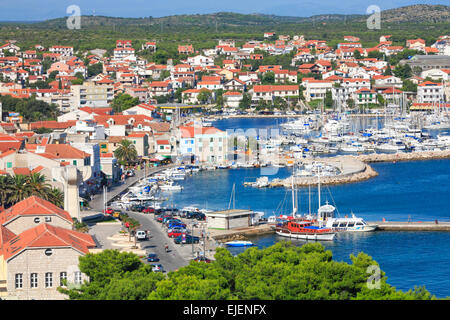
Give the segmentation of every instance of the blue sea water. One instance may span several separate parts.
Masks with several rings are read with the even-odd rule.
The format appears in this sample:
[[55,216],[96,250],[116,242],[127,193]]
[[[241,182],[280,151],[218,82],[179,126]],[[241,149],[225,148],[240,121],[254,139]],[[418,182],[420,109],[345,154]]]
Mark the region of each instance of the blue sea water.
[[[321,190],[322,204],[326,201],[336,206],[341,217],[352,212],[368,221],[380,221],[384,218],[389,221],[405,221],[409,219],[413,221],[450,221],[450,160],[433,160],[390,163],[376,163],[371,165],[380,175],[369,180],[357,183],[327,187],[323,186]],[[387,275],[390,284],[401,290],[407,290],[424,285],[430,292],[438,297],[450,296],[450,232],[375,232],[364,234],[338,234],[333,242],[322,242],[326,248],[332,251],[335,260],[350,262],[349,256],[362,251],[373,257]],[[193,205],[203,208],[222,210],[229,207],[232,188],[235,184],[235,202],[236,208],[264,211],[267,217],[275,213],[289,213],[292,207],[291,191],[282,188],[258,189],[243,186],[243,182],[255,180],[261,173],[260,169],[246,169],[205,171],[189,177],[179,183],[185,188],[180,192],[171,192],[171,201],[178,207]],[[222,129],[237,127],[245,124],[249,128],[278,126],[274,119],[232,119],[216,125]],[[299,207],[302,214],[309,211],[309,197],[311,197],[311,211],[316,212],[318,205],[317,188],[299,188]],[[251,241],[261,248],[269,246],[284,239],[274,235],[252,237]],[[270,180],[274,178],[284,178],[290,175],[290,168],[280,168],[276,174],[268,176]],[[246,249],[230,247],[230,251],[236,254]],[[301,245],[306,242],[299,240],[295,244]]]

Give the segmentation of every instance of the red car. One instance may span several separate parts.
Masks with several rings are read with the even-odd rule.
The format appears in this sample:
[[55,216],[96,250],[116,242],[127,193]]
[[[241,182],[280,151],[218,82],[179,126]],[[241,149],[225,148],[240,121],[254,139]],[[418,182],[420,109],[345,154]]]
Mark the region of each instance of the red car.
[[155,211],[155,209],[153,208],[146,208],[141,211],[144,213],[154,213]]
[[104,213],[109,214],[111,214],[115,211],[113,209],[109,208],[108,208],[104,210]]
[[176,229],[172,230],[172,231],[168,233],[168,236],[172,238],[175,237],[181,236],[184,232],[185,233],[187,232],[183,230],[179,230]]

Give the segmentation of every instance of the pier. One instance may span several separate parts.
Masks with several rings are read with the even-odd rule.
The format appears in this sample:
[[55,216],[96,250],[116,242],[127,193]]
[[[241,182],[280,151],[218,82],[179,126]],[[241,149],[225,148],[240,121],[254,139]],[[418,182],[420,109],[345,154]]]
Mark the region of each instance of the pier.
[[[331,165],[340,169],[340,174],[333,176],[321,176],[320,181],[322,185],[332,185],[359,182],[369,179],[378,175],[378,173],[368,164],[352,156],[340,156],[332,158],[327,158],[315,159],[315,161]],[[301,186],[318,185],[318,178],[315,176],[309,176],[307,177],[294,177],[294,186]],[[284,179],[275,179],[270,183],[270,187],[281,187],[290,188],[292,183],[291,177]],[[310,162],[314,160],[308,160],[304,162]]]
[[382,222],[367,222],[370,224],[377,224],[378,226],[377,230],[380,231],[450,231],[450,222],[429,221],[402,222],[394,221],[386,221]]

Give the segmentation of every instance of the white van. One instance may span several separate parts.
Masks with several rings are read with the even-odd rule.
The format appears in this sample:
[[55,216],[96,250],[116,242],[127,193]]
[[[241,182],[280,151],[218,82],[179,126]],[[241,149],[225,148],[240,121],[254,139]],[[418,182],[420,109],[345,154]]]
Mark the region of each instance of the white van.
[[136,233],[136,239],[139,240],[145,240],[147,239],[147,235],[145,231],[141,230],[138,230]]

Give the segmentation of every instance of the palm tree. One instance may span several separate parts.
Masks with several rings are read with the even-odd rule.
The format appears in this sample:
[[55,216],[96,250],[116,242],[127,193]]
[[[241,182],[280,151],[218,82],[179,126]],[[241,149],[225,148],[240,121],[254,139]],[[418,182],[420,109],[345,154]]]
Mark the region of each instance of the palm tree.
[[14,204],[23,200],[27,198],[32,195],[32,191],[31,186],[29,182],[29,177],[25,175],[15,175],[12,179],[11,191],[7,202],[11,204]]
[[119,147],[114,151],[114,154],[117,159],[123,163],[136,160],[137,158],[137,151],[133,143],[129,140],[123,139],[120,143]]
[[50,184],[46,183],[46,179],[45,176],[39,173],[32,173],[28,178],[28,182],[30,186],[32,194],[33,195],[37,196],[45,200],[50,200],[51,196],[50,194],[51,188]]
[[48,195],[48,201],[59,207],[63,208],[64,204],[64,193],[62,192],[57,188],[53,188],[49,190]]
[[12,181],[12,177],[9,175],[1,175],[0,178],[0,203],[3,207],[4,205],[9,203],[9,198],[11,191]]
[[52,188],[50,184],[46,183],[46,179],[45,176],[39,173],[34,173],[30,175],[0,176],[0,201],[2,206],[11,206],[33,195],[48,201],[62,208],[64,204],[64,195],[58,188]]

